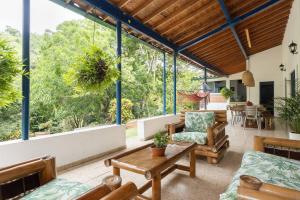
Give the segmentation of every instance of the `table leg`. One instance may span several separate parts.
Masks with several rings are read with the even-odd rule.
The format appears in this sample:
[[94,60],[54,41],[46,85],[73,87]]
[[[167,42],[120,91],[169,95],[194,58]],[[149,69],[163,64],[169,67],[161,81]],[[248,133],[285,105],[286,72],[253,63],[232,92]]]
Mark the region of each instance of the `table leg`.
[[152,179],[152,200],[161,200],[161,175],[159,174],[155,176]]
[[120,168],[114,167],[113,168],[113,174],[119,176],[120,176]]
[[193,149],[190,153],[190,177],[195,177],[196,175],[196,159],[195,150]]

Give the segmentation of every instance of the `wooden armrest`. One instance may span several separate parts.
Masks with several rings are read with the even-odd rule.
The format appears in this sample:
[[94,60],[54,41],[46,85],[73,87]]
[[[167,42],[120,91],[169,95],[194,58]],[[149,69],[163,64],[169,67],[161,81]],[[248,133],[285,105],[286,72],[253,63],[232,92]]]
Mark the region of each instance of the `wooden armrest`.
[[276,185],[264,183],[255,177],[251,176],[244,175],[240,177],[240,185],[238,188],[238,198],[241,199],[245,199],[268,200],[299,200],[300,192],[300,191],[295,190],[278,186]]
[[184,122],[179,122],[177,123],[167,124],[167,130],[169,135],[176,133],[176,129],[179,128],[184,128],[185,124]]
[[[212,147],[217,143],[221,142],[223,139],[225,135],[224,133],[226,125],[228,124],[227,122],[223,122],[221,123],[219,122],[213,125],[213,126],[208,128],[207,133],[208,146]],[[223,137],[222,135],[223,133]]]
[[106,185],[102,184],[104,185],[97,186],[97,187],[92,189],[88,191],[79,197],[75,199],[77,200],[98,200],[102,198],[110,193],[111,193],[111,189]]
[[138,196],[139,195],[138,190],[135,184],[131,182],[129,182],[127,183],[116,190],[112,191],[111,193],[106,196],[101,199],[103,200],[130,200]]
[[40,173],[40,181],[41,185],[42,185],[57,177],[56,176],[55,159],[56,158],[48,156],[46,157],[39,158],[24,162],[0,169],[0,183],[4,183],[18,179],[25,177],[31,174],[38,173]]
[[227,122],[223,122],[221,123],[216,123],[212,128],[214,133],[217,134],[221,133],[226,127],[228,124]]
[[297,149],[300,149],[300,141],[296,140],[285,139],[281,138],[267,137],[258,136],[254,136],[254,150],[264,152],[265,150],[264,146],[265,147],[267,145],[271,145],[281,147],[285,147]]

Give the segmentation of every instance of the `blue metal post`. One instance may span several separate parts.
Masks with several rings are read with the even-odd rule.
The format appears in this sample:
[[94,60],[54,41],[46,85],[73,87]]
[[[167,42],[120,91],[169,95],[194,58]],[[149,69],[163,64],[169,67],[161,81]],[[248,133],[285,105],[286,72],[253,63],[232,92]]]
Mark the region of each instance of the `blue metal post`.
[[[205,83],[204,88],[204,92],[207,92],[207,69],[208,68],[204,67],[204,85]],[[207,110],[207,96],[205,99],[205,110]]]
[[122,55],[121,48],[122,44],[121,31],[122,33],[121,27],[122,25],[120,20],[117,20],[116,27],[116,36],[117,46],[116,53],[119,60],[118,64],[117,62],[117,67],[120,73],[120,78],[117,80],[116,85],[116,122],[119,126],[122,122],[121,117],[121,111],[122,113],[121,106],[121,98],[122,100],[121,91],[121,53]]
[[166,54],[167,53],[163,52],[163,114],[165,115],[167,114],[166,109]]
[[29,138],[29,117],[30,117],[29,112],[29,108],[30,86],[30,81],[29,77],[30,67],[30,0],[23,0],[23,28],[22,41],[23,39],[22,48],[22,53],[23,69],[24,73],[22,76],[22,97],[23,95],[22,104],[22,139],[24,140],[28,140]]
[[174,51],[173,56],[173,112],[175,116],[176,114],[176,98],[177,100],[176,95],[177,91],[176,87],[177,83],[177,76],[176,61],[177,53],[178,52]]

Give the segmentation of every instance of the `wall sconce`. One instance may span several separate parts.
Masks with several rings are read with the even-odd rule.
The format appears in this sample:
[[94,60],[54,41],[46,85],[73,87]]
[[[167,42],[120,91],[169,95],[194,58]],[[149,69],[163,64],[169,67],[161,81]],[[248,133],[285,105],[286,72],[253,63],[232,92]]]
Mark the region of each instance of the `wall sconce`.
[[292,43],[288,46],[291,53],[293,54],[297,54],[298,53],[297,50],[297,44],[292,41]]
[[279,67],[280,71],[286,71],[286,69],[284,65],[282,64],[280,64]]

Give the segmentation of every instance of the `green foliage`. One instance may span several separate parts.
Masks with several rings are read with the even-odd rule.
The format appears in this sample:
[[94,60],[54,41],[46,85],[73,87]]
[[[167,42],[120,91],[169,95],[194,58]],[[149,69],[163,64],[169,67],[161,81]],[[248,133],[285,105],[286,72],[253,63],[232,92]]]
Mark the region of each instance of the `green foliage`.
[[[128,99],[124,98],[123,97],[121,102],[122,104],[122,112],[121,116],[122,120],[122,123],[125,123],[129,121],[130,120],[134,119],[134,116],[132,112],[133,103]],[[111,123],[116,121],[116,99],[113,99],[110,104],[109,115]]]
[[115,82],[119,78],[119,73],[115,66],[115,62],[111,56],[99,47],[93,45],[88,49],[84,53],[78,57],[72,65],[72,68],[66,73],[65,78],[66,82],[75,87],[75,90],[81,93],[91,92],[96,93],[101,93]]
[[11,132],[8,134],[0,134],[0,142],[3,141],[11,140],[20,139],[21,137],[21,132],[18,130]]
[[16,88],[14,84],[16,77],[20,74],[21,70],[20,71],[21,66],[16,54],[16,53],[6,40],[2,38],[0,38],[0,107],[3,107],[17,101],[21,97],[20,93]]
[[167,146],[169,138],[167,134],[160,132],[154,135],[154,145],[158,148],[163,148]]
[[[110,76],[105,76],[110,84],[103,82],[97,86],[96,82],[100,80],[97,71],[82,67],[93,63],[100,58],[107,61],[103,69],[107,67],[114,71],[115,65],[119,60],[114,58],[115,52],[115,32],[97,24],[94,35],[94,23],[89,20],[73,20],[64,22],[57,26],[56,31],[47,31],[42,34],[31,34],[31,69],[30,76],[31,80],[30,107],[30,133],[41,132],[52,134],[83,127],[100,125],[115,122],[115,87],[114,80],[118,77],[113,73],[106,73]],[[162,53],[156,50],[138,42],[132,38],[123,36],[122,73],[122,96],[123,100],[122,113],[123,122],[135,119],[153,116],[162,114]],[[21,130],[21,105],[19,101],[0,109],[0,135],[13,134]],[[177,59],[177,89],[182,90],[197,90],[201,82],[191,81],[191,77],[198,76],[200,71]],[[173,84],[172,56],[167,56],[168,61],[167,72],[167,112],[172,113]],[[4,31],[0,33],[0,37],[5,36],[20,57],[21,47],[21,33],[9,27]],[[80,73],[83,82],[91,83],[91,92],[84,84],[84,89],[77,81]],[[20,77],[15,82],[16,87],[21,85]],[[95,57],[90,56],[99,50],[105,56],[96,53]],[[86,80],[86,77],[95,77],[95,80]],[[95,44],[96,48],[88,48]],[[89,56],[92,60],[86,60]],[[103,67],[103,63],[97,66]],[[183,109],[179,105],[178,110]],[[102,87],[107,89],[102,91]],[[70,78],[74,75],[74,79]]]
[[300,91],[297,91],[295,97],[283,98],[276,98],[275,101],[275,106],[280,118],[287,121],[289,124],[291,129],[297,133],[300,133]]
[[220,92],[223,97],[227,100],[228,99],[234,95],[234,92],[228,88],[224,87],[225,88],[222,88]]

